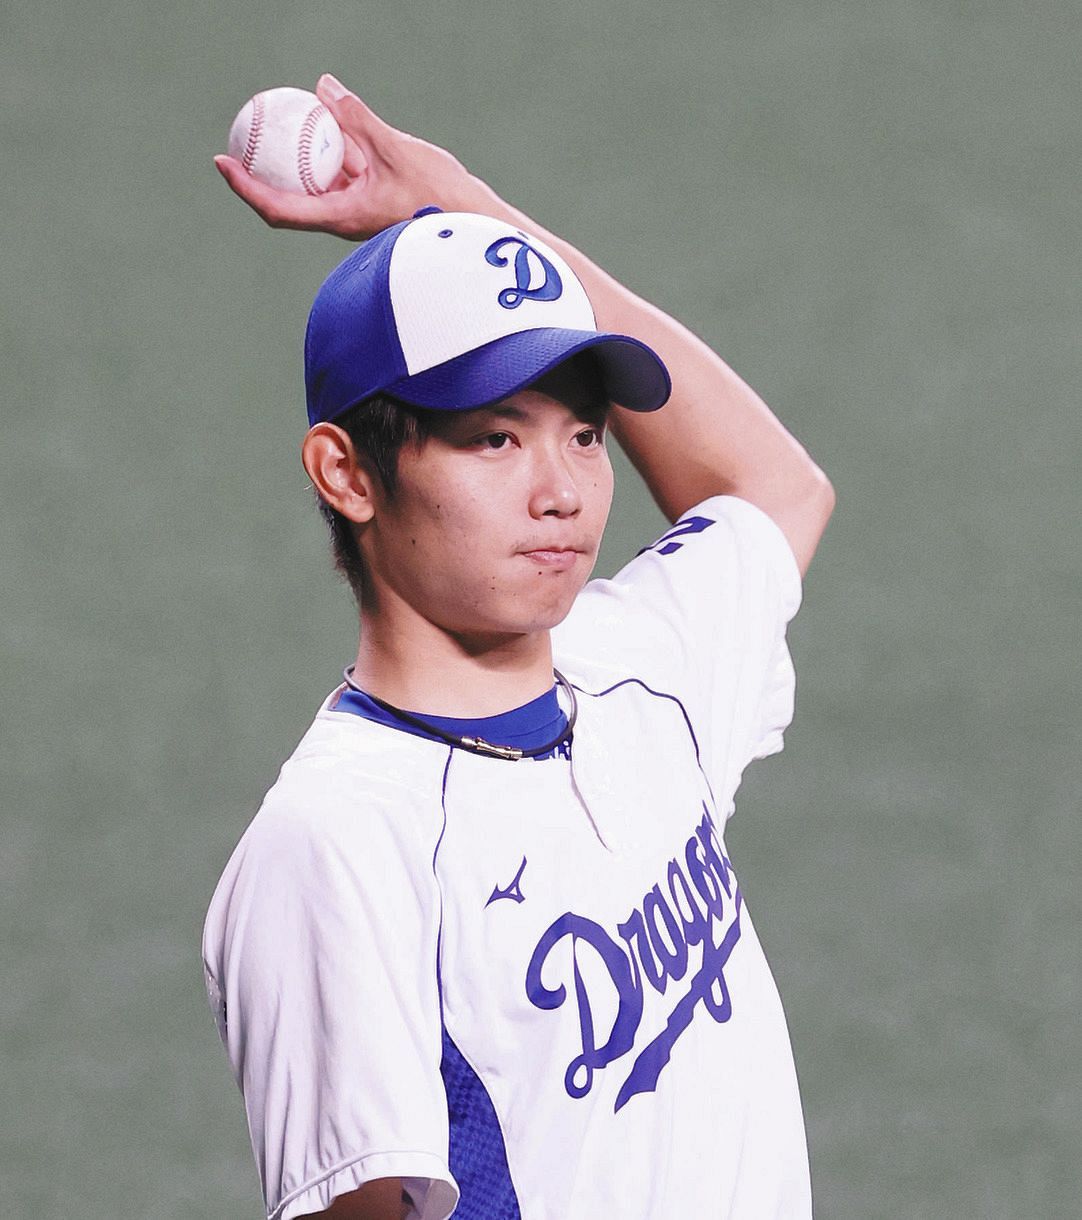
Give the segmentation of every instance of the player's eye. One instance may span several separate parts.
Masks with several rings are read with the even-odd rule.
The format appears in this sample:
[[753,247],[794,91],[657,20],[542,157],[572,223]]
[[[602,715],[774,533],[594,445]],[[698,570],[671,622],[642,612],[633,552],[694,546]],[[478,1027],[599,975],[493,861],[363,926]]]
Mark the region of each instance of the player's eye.
[[505,448],[510,441],[510,435],[504,432],[495,432],[479,438],[479,443],[484,449],[499,450]]
[[601,429],[596,427],[590,427],[582,430],[575,435],[575,444],[580,447],[585,448],[593,447],[602,444],[603,434]]

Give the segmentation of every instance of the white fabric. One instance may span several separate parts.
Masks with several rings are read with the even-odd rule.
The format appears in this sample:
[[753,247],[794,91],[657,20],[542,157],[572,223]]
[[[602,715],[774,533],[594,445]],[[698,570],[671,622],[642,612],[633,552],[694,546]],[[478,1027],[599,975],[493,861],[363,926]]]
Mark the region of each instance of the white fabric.
[[[554,636],[557,665],[580,692],[572,759],[510,763],[466,753],[324,706],[235,851],[211,904],[203,940],[208,989],[244,1099],[270,1217],[285,1220],[327,1207],[334,1197],[378,1176],[404,1177],[423,1220],[449,1217],[458,1193],[449,1168],[447,1107],[439,1071],[441,1023],[481,1079],[496,1111],[522,1220],[671,1220],[676,1217],[797,1220],[811,1215],[805,1138],[792,1055],[780,1001],[727,858],[721,832],[746,763],[779,749],[793,710],[793,674],[783,634],[800,601],[799,573],[783,535],[764,514],[739,499],[708,500],[612,581],[591,582]],[[493,901],[517,876],[520,901]]]
[[[550,246],[501,221],[468,213],[440,212],[418,218],[403,230],[392,251],[389,269],[389,290],[398,336],[409,375],[422,372],[504,336],[526,330],[550,327],[592,331],[596,329],[593,311],[583,287],[567,263]],[[525,254],[530,279],[521,286],[537,289],[550,274],[536,255],[539,250],[558,272],[562,292],[554,300],[524,298],[510,308],[500,305],[500,293],[517,287],[515,260],[525,241],[534,252]],[[485,253],[495,243],[510,238],[495,253],[507,263],[502,267],[487,261]]]

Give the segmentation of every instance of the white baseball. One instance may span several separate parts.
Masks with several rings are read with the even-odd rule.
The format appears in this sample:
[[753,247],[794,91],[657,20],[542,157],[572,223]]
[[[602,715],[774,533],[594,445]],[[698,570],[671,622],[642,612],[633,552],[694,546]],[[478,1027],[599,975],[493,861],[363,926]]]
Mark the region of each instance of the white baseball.
[[247,102],[235,118],[229,132],[228,151],[230,156],[240,161],[248,172],[271,186],[298,194],[319,195],[326,191],[342,169],[344,142],[341,130],[328,109],[312,92],[290,87],[278,87],[258,93]]

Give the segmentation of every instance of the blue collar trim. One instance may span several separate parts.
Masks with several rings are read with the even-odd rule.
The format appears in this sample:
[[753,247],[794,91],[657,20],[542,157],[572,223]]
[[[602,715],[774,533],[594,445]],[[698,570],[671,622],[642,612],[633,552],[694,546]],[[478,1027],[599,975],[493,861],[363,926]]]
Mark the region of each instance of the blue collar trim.
[[[524,705],[501,714],[480,718],[463,718],[443,717],[409,710],[411,715],[419,716],[441,730],[459,736],[479,737],[494,744],[511,745],[526,750],[542,746],[558,737],[567,725],[567,718],[559,704],[556,684],[549,691]],[[444,743],[436,736],[398,719],[378,705],[367,694],[346,687],[331,705],[331,710],[346,712],[425,739]]]

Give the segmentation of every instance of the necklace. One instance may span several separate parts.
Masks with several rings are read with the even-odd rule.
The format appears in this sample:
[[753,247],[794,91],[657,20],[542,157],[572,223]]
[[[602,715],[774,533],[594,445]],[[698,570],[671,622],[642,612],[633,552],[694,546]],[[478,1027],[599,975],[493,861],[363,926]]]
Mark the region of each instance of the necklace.
[[481,755],[513,761],[549,754],[561,745],[571,740],[578,711],[577,701],[573,687],[559,671],[553,670],[557,684],[567,693],[570,704],[570,710],[565,727],[554,740],[544,745],[528,749],[490,743],[483,738],[453,734],[411,713],[397,707],[363,690],[353,679],[354,665],[349,665],[343,671],[343,678],[349,688],[364,695],[382,709],[403,722],[420,729],[452,746],[464,749]]

